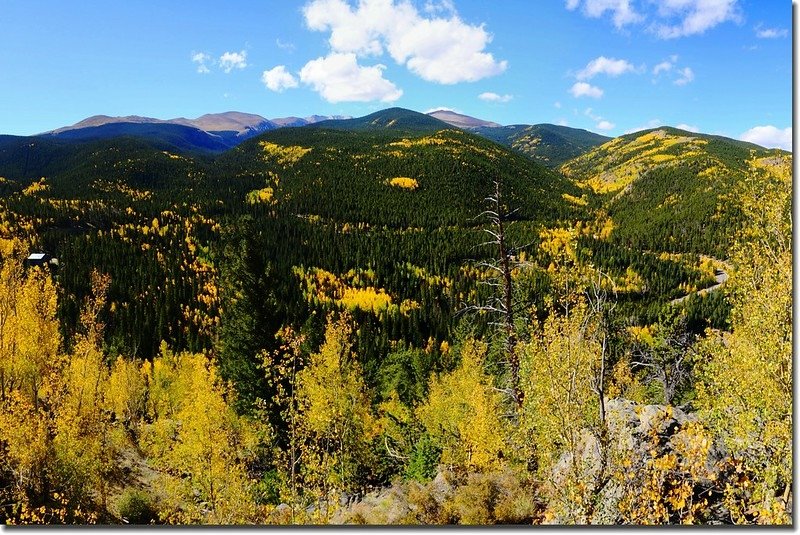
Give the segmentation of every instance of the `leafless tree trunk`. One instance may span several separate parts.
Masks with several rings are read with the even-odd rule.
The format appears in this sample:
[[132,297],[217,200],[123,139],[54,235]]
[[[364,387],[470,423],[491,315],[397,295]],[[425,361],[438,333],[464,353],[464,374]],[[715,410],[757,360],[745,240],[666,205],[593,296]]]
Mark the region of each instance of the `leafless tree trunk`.
[[499,179],[495,179],[493,183],[494,193],[485,199],[490,208],[478,216],[488,218],[489,227],[483,230],[490,236],[490,240],[481,244],[496,247],[497,254],[496,261],[482,262],[478,265],[494,273],[494,278],[486,283],[496,288],[494,297],[486,304],[469,308],[483,310],[497,315],[501,318],[499,323],[504,335],[504,347],[507,360],[509,383],[507,391],[518,407],[522,406],[524,395],[520,387],[520,365],[516,346],[518,341],[514,323],[514,308],[512,272],[516,264],[515,253],[520,249],[509,246],[507,234],[509,217],[517,210],[508,211],[503,202]]

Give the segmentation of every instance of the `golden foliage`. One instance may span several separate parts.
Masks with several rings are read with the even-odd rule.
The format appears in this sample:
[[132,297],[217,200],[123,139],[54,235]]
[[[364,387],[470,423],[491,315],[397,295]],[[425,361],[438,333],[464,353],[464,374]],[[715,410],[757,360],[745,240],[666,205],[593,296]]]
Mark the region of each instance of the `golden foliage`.
[[248,203],[253,204],[261,203],[270,204],[274,204],[273,196],[274,192],[273,188],[269,187],[266,187],[261,189],[251,191],[247,194],[246,199]]
[[573,196],[567,193],[562,193],[562,196],[566,201],[578,206],[588,206],[588,201],[585,195],[578,197]]
[[259,143],[263,150],[265,158],[270,159],[275,159],[280,166],[291,165],[296,163],[312,149],[299,146],[283,146],[265,141]]
[[419,185],[417,180],[412,178],[406,177],[396,177],[389,180],[389,185],[403,189],[413,190],[417,189]]
[[250,493],[251,483],[247,477],[245,463],[255,441],[255,428],[252,423],[236,415],[225,399],[227,392],[221,383],[215,368],[204,355],[187,353],[173,354],[162,345],[162,356],[154,359],[152,367],[144,367],[150,387],[150,413],[153,423],[144,430],[143,444],[148,455],[161,471],[161,481],[165,493],[159,514],[166,522],[189,523],[231,524],[252,522],[255,509]]
[[31,183],[30,185],[23,189],[22,193],[27,196],[31,196],[37,193],[43,192],[49,190],[50,186],[47,183],[45,176],[36,181]]
[[395,303],[391,295],[383,289],[374,287],[375,273],[370,270],[351,270],[340,277],[321,268],[306,269],[301,267],[294,267],[292,272],[301,279],[301,287],[307,300],[312,303],[328,303],[338,308],[350,311],[361,310],[379,315],[385,313],[392,315],[402,314],[406,315],[420,306],[418,302],[408,299],[404,300],[400,303]]
[[733,487],[728,497],[729,506],[740,513],[736,520],[745,521],[744,512],[756,510],[759,523],[789,523],[786,499],[790,489],[792,474],[792,229],[790,213],[792,190],[790,156],[779,155],[769,159],[761,158],[751,162],[751,175],[741,186],[742,207],[748,224],[738,239],[732,255],[735,270],[727,283],[732,303],[732,333],[710,337],[703,348],[708,360],[700,365],[697,402],[712,428],[724,438],[725,444],[732,454],[743,461],[742,471],[749,474],[752,488]]
[[641,173],[660,165],[674,165],[699,154],[697,149],[707,144],[706,140],[691,136],[672,135],[663,130],[656,130],[636,137],[632,140],[624,137],[619,137],[592,150],[572,160],[561,167],[561,171],[567,176],[575,179],[580,186],[601,194],[619,191],[638,179]]
[[369,443],[378,430],[371,409],[371,399],[363,380],[361,368],[351,348],[352,330],[349,317],[345,315],[336,320],[330,318],[326,329],[324,342],[318,353],[311,355],[309,364],[298,374],[297,403],[296,433],[306,441],[302,456],[302,476],[304,480],[304,490],[317,498],[326,498],[338,491],[355,489],[357,484],[356,475],[359,468],[368,462]]
[[562,451],[577,453],[582,430],[596,425],[598,421],[598,400],[593,390],[594,371],[602,349],[590,332],[593,327],[588,306],[583,299],[577,299],[564,315],[552,314],[547,318],[541,331],[528,343],[521,346],[521,386],[524,392],[523,426],[529,433],[535,457],[543,470],[553,465]]
[[461,350],[461,363],[454,371],[431,379],[427,401],[417,409],[417,416],[424,427],[442,449],[442,463],[470,470],[486,470],[499,467],[502,463],[504,444],[504,424],[501,419],[502,409],[500,394],[494,390],[492,377],[483,370],[487,347],[485,343],[470,339],[465,342]]

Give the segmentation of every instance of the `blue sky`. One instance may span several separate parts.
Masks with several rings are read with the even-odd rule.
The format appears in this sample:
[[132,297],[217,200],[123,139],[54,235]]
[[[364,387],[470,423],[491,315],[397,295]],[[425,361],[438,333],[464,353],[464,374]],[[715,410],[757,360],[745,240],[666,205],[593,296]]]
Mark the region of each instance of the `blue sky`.
[[444,107],[502,124],[555,122],[613,136],[637,129],[666,124],[788,148],[791,138],[792,104],[791,3],[781,0],[458,0],[273,0],[226,2],[197,0],[190,2],[136,0],[127,2],[6,0],[0,22],[0,132],[25,136],[70,124],[92,115],[138,115],[167,118],[233,110],[273,117],[341,114],[359,116],[393,105],[423,111]]

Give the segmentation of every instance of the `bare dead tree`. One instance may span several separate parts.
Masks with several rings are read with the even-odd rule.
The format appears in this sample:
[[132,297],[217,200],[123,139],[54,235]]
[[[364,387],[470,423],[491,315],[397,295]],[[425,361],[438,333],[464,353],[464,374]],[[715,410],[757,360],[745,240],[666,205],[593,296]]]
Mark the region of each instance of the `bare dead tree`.
[[[599,270],[595,270],[584,292],[589,308],[582,330],[586,334],[589,330],[589,323],[593,322],[592,335],[596,337],[600,345],[600,356],[593,364],[592,383],[591,387],[598,399],[599,405],[599,426],[593,430],[598,442],[600,465],[594,477],[593,496],[599,496],[611,480],[611,475],[608,471],[609,454],[609,436],[606,418],[605,391],[605,379],[609,349],[609,318],[616,305],[616,290],[611,277]],[[588,520],[593,517],[597,500],[590,500],[587,515]],[[604,279],[611,284],[603,284]],[[611,287],[611,294],[607,290]]]
[[[595,275],[590,279],[589,285],[584,292],[588,303],[590,312],[587,316],[587,321],[596,321],[596,335],[601,348],[601,352],[597,361],[594,365],[592,390],[598,396],[599,406],[599,414],[601,426],[605,426],[606,417],[605,404],[605,391],[604,387],[609,347],[608,335],[609,331],[609,317],[616,306],[616,291],[613,281],[610,276],[599,270],[595,270]],[[609,295],[609,286],[613,292]],[[603,284],[604,279],[610,284]]]
[[492,295],[486,303],[468,307],[464,310],[483,311],[497,316],[499,320],[492,323],[501,329],[504,339],[504,352],[507,360],[502,363],[508,368],[508,388],[501,390],[511,397],[518,407],[522,406],[524,395],[520,387],[520,363],[516,348],[518,339],[514,322],[516,312],[519,308],[519,304],[515,302],[512,271],[521,264],[517,261],[518,253],[530,244],[517,247],[510,245],[507,233],[511,220],[517,209],[509,211],[503,200],[500,182],[497,178],[493,180],[493,193],[484,199],[489,207],[476,218],[485,218],[490,225],[482,230],[491,238],[479,246],[492,246],[497,251],[494,260],[479,262],[478,266],[492,273],[491,277],[482,283],[494,288]]

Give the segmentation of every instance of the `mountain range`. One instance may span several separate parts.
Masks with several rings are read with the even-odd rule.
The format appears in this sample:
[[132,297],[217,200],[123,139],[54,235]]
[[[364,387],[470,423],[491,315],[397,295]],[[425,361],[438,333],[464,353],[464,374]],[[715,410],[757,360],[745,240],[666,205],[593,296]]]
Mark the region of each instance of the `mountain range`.
[[327,116],[313,115],[305,118],[297,117],[276,118],[271,120],[255,114],[230,111],[222,113],[205,114],[195,119],[189,119],[181,117],[167,120],[133,115],[129,116],[118,116],[96,115],[69,126],[62,127],[43,133],[35,137],[51,137],[74,140],[93,140],[124,136],[143,138],[155,142],[164,148],[186,152],[206,152],[219,153],[236,146],[243,141],[266,131],[284,127],[300,127],[324,121],[349,118],[342,116]]
[[367,130],[379,128],[419,131],[455,127],[481,136],[519,152],[545,166],[555,169],[568,161],[612,140],[612,138],[581,129],[547,123],[502,125],[446,109],[433,110],[425,114],[403,115],[403,108],[389,108],[361,118],[315,115],[304,117],[292,116],[268,119],[260,115],[233,111],[203,115],[195,119],[182,118],[162,119],[132,115],[115,117],[104,115],[95,115],[68,126],[61,127],[32,137],[79,141],[89,141],[128,136],[142,139],[161,149],[187,153],[221,153],[261,133],[282,128],[314,126],[325,128],[356,130]]
[[[488,296],[475,263],[492,260],[496,252],[485,243],[487,201],[501,185],[504,204],[512,211],[511,241],[533,244],[525,254],[536,255],[543,238],[574,243],[573,260],[589,263],[608,274],[621,289],[618,312],[638,325],[656,321],[673,300],[707,284],[709,275],[699,258],[727,259],[745,219],[739,200],[742,185],[761,168],[785,172],[791,168],[791,154],[730,139],[661,127],[610,139],[581,130],[551,125],[477,126],[461,129],[432,115],[392,107],[359,118],[323,119],[292,128],[293,119],[238,142],[231,148],[205,144],[225,130],[206,131],[190,125],[161,122],[84,122],[81,127],[36,137],[0,136],[0,231],[34,237],[37,249],[60,259],[59,275],[68,296],[63,313],[75,326],[91,268],[110,275],[118,311],[108,330],[109,340],[143,357],[157,355],[161,339],[191,351],[210,347],[213,337],[204,326],[214,322],[215,300],[200,294],[196,277],[183,275],[188,265],[208,279],[209,288],[224,282],[214,266],[238,259],[272,278],[262,286],[276,289],[275,304],[287,320],[302,326],[308,319],[309,307],[323,306],[329,298],[320,284],[359,311],[361,321],[374,321],[361,348],[372,374],[379,374],[380,358],[398,336],[422,347],[429,338],[443,341],[456,326],[455,312]],[[698,304],[686,303],[688,320],[700,333],[708,326],[724,327],[725,304],[717,298]],[[203,126],[247,133],[254,117],[239,121],[205,120]],[[525,299],[537,304],[550,291],[538,275],[527,282]],[[390,300],[393,312],[381,313],[374,300]],[[445,115],[446,119],[464,124],[467,119]]]

